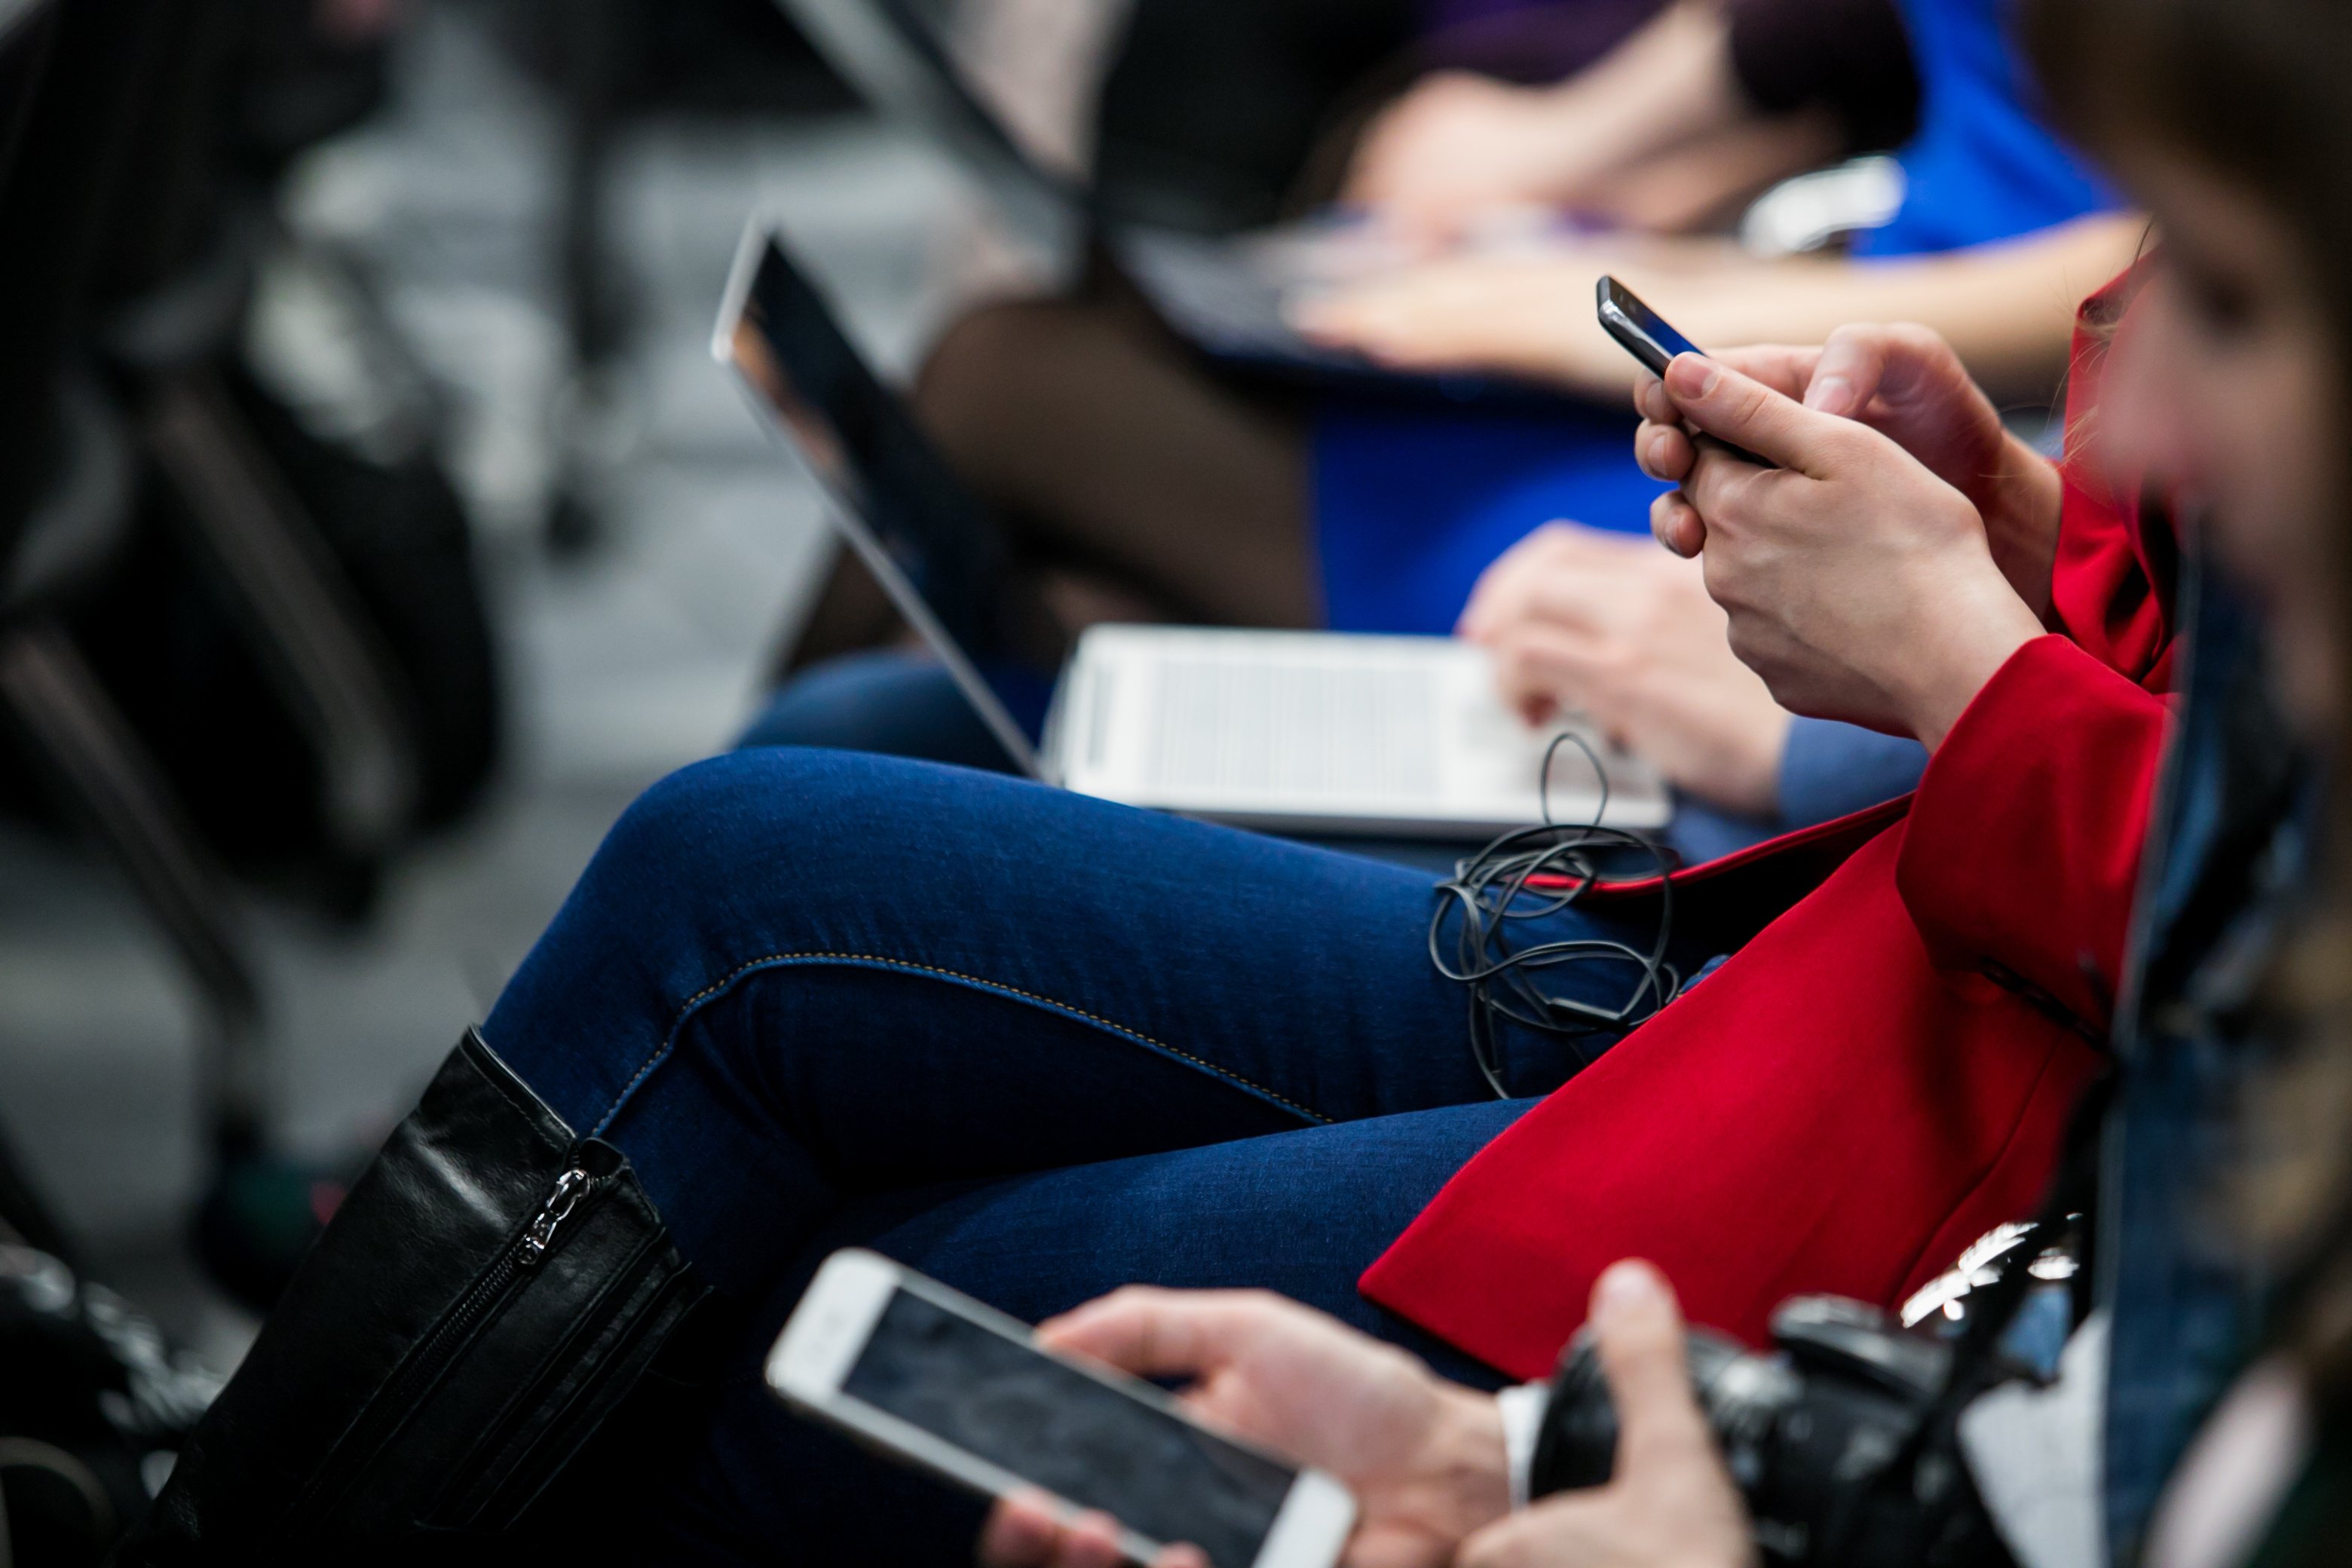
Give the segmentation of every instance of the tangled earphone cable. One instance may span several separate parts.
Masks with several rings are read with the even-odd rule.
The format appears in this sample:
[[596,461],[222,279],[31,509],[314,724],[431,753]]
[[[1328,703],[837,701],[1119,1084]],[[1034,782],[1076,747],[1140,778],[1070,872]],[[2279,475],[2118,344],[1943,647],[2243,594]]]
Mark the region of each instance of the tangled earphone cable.
[[[1543,824],[1506,833],[1458,865],[1452,879],[1437,885],[1438,903],[1429,929],[1429,955],[1440,974],[1468,988],[1471,1049],[1480,1071],[1497,1099],[1512,1099],[1497,1047],[1497,1025],[1506,1021],[1568,1038],[1584,1067],[1595,1058],[1577,1041],[1601,1032],[1621,1033],[1654,1016],[1680,992],[1683,978],[1665,960],[1672,927],[1672,859],[1667,851],[1636,834],[1599,826],[1611,797],[1607,773],[1597,752],[1582,737],[1565,731],[1554,738],[1544,754],[1539,784]],[[1654,878],[1659,882],[1659,923],[1649,952],[1601,936],[1513,946],[1512,924],[1543,920],[1570,909],[1591,888]],[[1565,742],[1583,751],[1600,781],[1600,800],[1590,825],[1559,824],[1552,818],[1549,793],[1553,762]],[[1591,962],[1627,965],[1636,972],[1623,1004],[1614,1008],[1547,993],[1538,983],[1547,970]],[[1654,869],[1638,877],[1605,879],[1597,859],[1603,851],[1631,849],[1647,857]],[[1459,920],[1448,962],[1445,938],[1449,914]]]

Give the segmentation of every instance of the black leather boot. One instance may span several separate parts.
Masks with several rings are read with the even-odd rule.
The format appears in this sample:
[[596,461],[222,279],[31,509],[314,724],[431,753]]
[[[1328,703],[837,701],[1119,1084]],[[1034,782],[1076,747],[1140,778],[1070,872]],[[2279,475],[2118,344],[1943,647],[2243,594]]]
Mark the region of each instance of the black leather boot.
[[217,1562],[466,1559],[468,1546],[502,1543],[501,1561],[533,1561],[534,1508],[611,1420],[707,1290],[694,1281],[626,1161],[611,1144],[578,1137],[469,1031],[350,1196],[301,1268],[241,1368],[200,1426],[152,1511],[117,1552],[121,1565]]

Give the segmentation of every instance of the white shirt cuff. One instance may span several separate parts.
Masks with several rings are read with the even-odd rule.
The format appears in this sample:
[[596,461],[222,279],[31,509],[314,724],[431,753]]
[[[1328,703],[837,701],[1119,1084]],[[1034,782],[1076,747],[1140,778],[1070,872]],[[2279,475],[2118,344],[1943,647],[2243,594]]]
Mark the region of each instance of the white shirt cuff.
[[1510,1506],[1515,1511],[1528,1506],[1530,1479],[1535,1449],[1549,1404],[1549,1387],[1547,1383],[1531,1383],[1506,1388],[1496,1395],[1506,1447]]

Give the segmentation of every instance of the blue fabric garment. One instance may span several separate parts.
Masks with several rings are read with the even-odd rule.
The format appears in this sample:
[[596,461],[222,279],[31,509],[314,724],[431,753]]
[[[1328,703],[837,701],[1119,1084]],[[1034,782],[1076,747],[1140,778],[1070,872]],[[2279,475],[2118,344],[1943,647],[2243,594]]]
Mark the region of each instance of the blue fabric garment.
[[1927,752],[1915,740],[1882,734],[1852,725],[1801,717],[1794,720],[1784,746],[1779,777],[1779,826],[1783,831],[1828,822],[1916,790],[1927,762]]
[[2259,1033],[2257,997],[2310,865],[2311,827],[2320,819],[2320,773],[2292,743],[2269,693],[2265,660],[2250,616],[2210,580],[2198,590],[2186,705],[2151,840],[2156,847],[2128,994],[2139,1004],[2116,1030],[2121,1086],[2108,1121],[2098,1219],[2102,1300],[2113,1316],[2103,1468],[2109,1553],[2118,1567],[2136,1561],[2158,1496],[2198,1427],[2255,1349],[2268,1280],[2214,1215],[2242,1168],[2245,1146],[2239,1121],[2251,1083],[2277,1048]]
[[[1650,502],[1664,488],[1642,476],[1631,455],[1632,416],[1616,409],[1420,408],[1330,398],[1318,407],[1312,427],[1313,508],[1329,626],[1345,631],[1449,631],[1481,569],[1542,522],[1565,518],[1601,529],[1645,531]],[[2023,79],[2004,32],[2011,0],[1902,0],[1923,84],[1921,131],[1900,154],[1911,184],[1897,218],[1855,248],[1868,258],[1926,253],[2011,238],[2116,205],[2116,197],[2032,116]]]
[[1898,154],[1908,184],[1905,202],[1891,224],[1858,238],[1853,252],[1864,257],[1893,257],[1945,251],[2008,239],[2121,205],[2118,195],[2037,118],[2033,86],[2012,39],[2015,0],[1899,0],[1923,85],[1919,131]]
[[[1427,1355],[1449,1375],[1492,1387],[1499,1377],[1361,1300],[1353,1282],[1452,1173],[1533,1102],[1496,1100],[1470,1058],[1463,993],[1433,972],[1425,944],[1433,891],[1427,876],[975,773],[844,752],[757,749],[697,765],[656,786],[625,815],[483,1026],[488,1044],[574,1128],[610,1138],[629,1156],[688,1259],[753,1310],[711,1425],[658,1497],[680,1548],[665,1562],[969,1562],[972,1507],[780,1411],[757,1380],[759,1359],[818,1259],[838,1245],[867,1244],[1032,1321],[1128,1282],[1275,1288]],[[1603,1045],[1507,1030],[1501,1047],[1514,1094],[1541,1096]],[[1631,970],[1552,969],[1547,982],[1594,1003],[1620,1003]],[[1648,942],[1651,934],[1570,911],[1528,933]],[[1706,954],[1673,952],[1686,973]]]
[[1450,409],[1332,400],[1318,408],[1312,431],[1313,504],[1328,625],[1335,630],[1449,635],[1481,573],[1509,547],[1545,521],[1567,518],[1598,529],[1645,533],[1653,501],[1667,489],[1641,472],[1631,455],[1637,421],[1632,415],[1567,405],[1544,409]]

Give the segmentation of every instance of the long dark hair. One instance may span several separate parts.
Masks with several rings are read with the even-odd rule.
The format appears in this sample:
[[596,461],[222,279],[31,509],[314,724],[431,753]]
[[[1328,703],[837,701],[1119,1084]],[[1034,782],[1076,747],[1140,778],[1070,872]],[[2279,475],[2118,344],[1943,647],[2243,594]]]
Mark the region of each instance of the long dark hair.
[[[2345,0],[2023,0],[2022,31],[2053,121],[2095,155],[2137,147],[2185,158],[2263,202],[2294,235],[2328,312],[2339,406],[2352,414],[2352,4]],[[2319,1394],[2341,1409],[2352,1408],[2352,789],[2336,790],[2327,863],[2312,909],[2280,962],[2271,994],[2294,1049],[2247,1105],[2248,1173],[2241,1196],[2246,1230],[2272,1264],[2301,1270],[2311,1282],[2282,1323],[2288,1343],[2304,1356]],[[2337,564],[2337,604],[2352,608],[2352,496],[2346,497],[2328,552]],[[2341,690],[2352,693],[2352,627],[2336,647]],[[2337,749],[2352,755],[2352,713],[2338,721]]]

